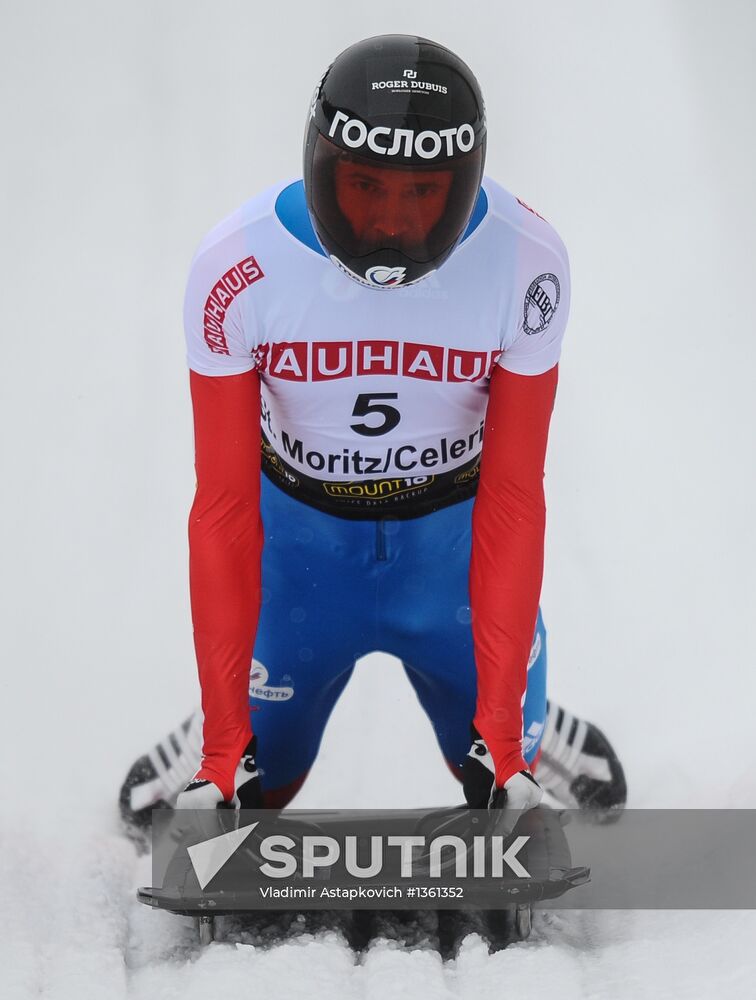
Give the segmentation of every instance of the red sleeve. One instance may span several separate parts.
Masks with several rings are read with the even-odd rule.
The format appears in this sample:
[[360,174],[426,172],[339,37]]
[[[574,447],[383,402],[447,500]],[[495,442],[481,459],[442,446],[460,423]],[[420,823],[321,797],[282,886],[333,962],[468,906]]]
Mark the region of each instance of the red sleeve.
[[481,462],[481,478],[474,508],[470,586],[473,631],[478,687],[475,727],[486,742],[496,766],[496,782],[500,788],[513,774],[527,767],[522,755],[522,708],[527,680],[527,664],[534,636],[542,580],[545,520],[543,477],[549,425],[557,384],[557,366],[538,376],[517,375],[497,367],[492,376]]
[[202,767],[196,776],[215,782],[227,800],[233,796],[234,771],[251,735],[248,699],[249,675],[260,604],[260,568],[263,536],[259,509],[260,487],[260,385],[257,371],[222,377],[209,377],[189,372],[194,416],[197,489],[189,520],[190,584],[194,638],[204,713],[204,739]]

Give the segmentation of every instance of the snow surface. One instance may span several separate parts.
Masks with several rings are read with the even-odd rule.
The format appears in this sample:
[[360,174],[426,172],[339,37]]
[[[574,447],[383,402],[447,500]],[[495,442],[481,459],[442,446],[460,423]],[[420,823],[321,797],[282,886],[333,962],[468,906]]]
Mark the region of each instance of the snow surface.
[[[298,170],[302,121],[313,85],[332,55],[359,37],[391,30],[421,33],[451,45],[476,69],[487,98],[490,132],[488,171],[554,223],[571,251],[574,292],[547,474],[549,521],[543,606],[550,634],[551,694],[610,733],[626,763],[634,807],[756,807],[756,782],[751,721],[756,689],[751,633],[754,605],[753,322],[754,142],[754,9],[749,0],[640,0],[634,3],[485,0],[464,7],[446,0],[374,4],[174,0],[21,4],[3,0],[1,18],[3,364],[0,369],[4,487],[0,521],[2,645],[0,887],[0,994],[4,1000],[245,996],[272,998],[499,997],[744,997],[754,994],[754,912],[563,912],[538,917],[531,940],[491,956],[473,934],[453,962],[385,939],[356,961],[337,933],[305,934],[281,946],[215,944],[200,954],[187,922],[136,905],[132,892],[150,873],[117,830],[114,795],[129,763],[197,702],[187,595],[185,523],[194,485],[190,417],[179,313],[188,261],[202,233],[258,189]],[[321,755],[297,805],[405,806],[456,801],[459,794],[395,660],[376,654],[363,661],[329,725]]]

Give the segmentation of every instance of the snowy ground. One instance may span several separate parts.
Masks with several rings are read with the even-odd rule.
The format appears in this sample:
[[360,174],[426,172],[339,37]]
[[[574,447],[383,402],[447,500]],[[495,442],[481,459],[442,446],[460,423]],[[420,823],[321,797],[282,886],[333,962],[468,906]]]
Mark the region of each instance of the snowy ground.
[[[315,5],[286,0],[269,7],[240,0],[35,3],[0,2],[0,112],[3,128],[0,269],[4,284],[0,432],[3,458],[0,725],[0,994],[4,999],[211,998],[222,990],[266,999],[334,997],[652,997],[739,998],[752,993],[756,913],[563,913],[538,919],[531,940],[490,957],[477,937],[467,940],[455,962],[380,941],[358,962],[334,935],[266,949],[216,944],[200,955],[184,922],[137,906],[133,887],[150,879],[115,825],[115,792],[130,762],[197,702],[186,581],[186,517],[195,480],[180,315],[187,263],[201,234],[255,191],[298,170],[302,120],[312,88],[330,57],[356,38],[389,30],[418,32],[452,45],[475,67],[487,97],[490,173],[555,223],[571,252],[574,292],[547,472],[549,519],[544,597],[553,696],[610,732],[626,763],[634,807],[756,807],[751,707],[756,701],[751,632],[754,609],[753,323],[754,141],[754,10],[749,0],[640,0],[636,3],[481,0],[464,10],[449,0]],[[459,795],[395,661],[375,654],[364,661],[330,723],[322,753],[297,805],[406,806],[454,802]],[[408,760],[417,779],[396,781]],[[383,751],[390,732],[394,772]]]
[[[4,999],[42,997],[58,1000],[93,1000],[126,998],[200,1000],[225,995],[312,1000],[384,1000],[389,997],[492,999],[503,994],[537,1000],[596,998],[741,998],[750,995],[753,965],[750,955],[756,924],[755,913],[570,911],[538,915],[531,938],[491,956],[478,935],[466,938],[455,960],[444,963],[431,947],[408,948],[381,939],[357,959],[341,937],[332,932],[316,936],[304,934],[283,944],[266,947],[218,942],[200,953],[189,920],[147,910],[133,902],[134,859],[129,845],[116,836],[100,835],[55,847],[58,861],[44,865],[45,876],[56,883],[53,892],[43,885],[28,885],[4,897],[13,919],[6,920],[1,949]],[[40,853],[49,848],[49,839],[28,840],[3,856],[15,866],[40,868]]]
[[[55,1000],[157,1000],[207,1000],[220,994],[286,1000],[383,1000],[387,997],[416,997],[425,1000],[493,1000],[504,994],[534,1000],[681,998],[720,1000],[750,996],[754,971],[753,944],[756,926],[755,911],[567,911],[537,913],[531,938],[492,955],[478,935],[467,936],[455,960],[444,963],[430,940],[409,945],[379,938],[358,958],[334,931],[292,936],[283,944],[258,945],[218,942],[201,951],[192,920],[150,910],[134,901],[134,887],[151,883],[150,858],[137,859],[131,844],[117,833],[110,804],[103,804],[83,817],[71,809],[63,822],[49,825],[37,819],[2,842],[4,931],[0,945],[0,965],[4,1000],[24,1000],[38,996]],[[297,805],[350,804],[368,805],[411,804],[409,793],[402,802],[387,781],[370,796],[360,792],[355,775],[360,765],[371,780],[381,778],[369,754],[357,755],[353,780],[338,789],[331,778],[364,700],[379,714],[398,711],[391,698],[402,693],[398,669],[389,659],[376,656],[365,660],[331,723],[318,767]],[[445,772],[418,708],[405,698],[399,711],[398,751],[415,752],[418,766],[432,776],[424,785],[428,802],[459,801],[457,786]]]

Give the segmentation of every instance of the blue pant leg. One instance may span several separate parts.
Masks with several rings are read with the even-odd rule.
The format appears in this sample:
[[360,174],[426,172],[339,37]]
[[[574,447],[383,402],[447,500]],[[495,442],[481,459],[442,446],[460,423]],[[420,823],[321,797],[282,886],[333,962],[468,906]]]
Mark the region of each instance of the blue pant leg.
[[[470,747],[470,724],[474,715],[477,685],[474,662],[464,657],[463,650],[459,648],[460,658],[455,660],[454,669],[445,668],[441,658],[435,659],[430,667],[418,667],[414,664],[423,662],[418,651],[411,655],[413,659],[403,659],[405,670],[423,708],[430,719],[444,757],[452,767],[460,766]],[[547,662],[546,635],[541,612],[539,608],[535,637],[531,654],[523,716],[524,729],[523,757],[530,765],[538,754],[545,723]]]
[[[470,557],[472,500],[418,519],[394,523],[390,537],[388,572],[384,585],[381,616],[383,648],[401,658],[418,697],[433,726],[444,756],[454,766],[461,764],[470,747],[470,726],[475,708],[477,681],[472,636],[468,578]],[[546,714],[546,633],[539,609],[524,707],[524,757],[530,763],[538,752]]]
[[266,794],[302,779],[314,762],[329,715],[350,676],[356,659],[375,647],[374,525],[331,517],[294,500],[263,477],[261,504],[265,538],[262,560],[262,605],[258,626],[250,684],[251,724],[258,738],[258,761]]

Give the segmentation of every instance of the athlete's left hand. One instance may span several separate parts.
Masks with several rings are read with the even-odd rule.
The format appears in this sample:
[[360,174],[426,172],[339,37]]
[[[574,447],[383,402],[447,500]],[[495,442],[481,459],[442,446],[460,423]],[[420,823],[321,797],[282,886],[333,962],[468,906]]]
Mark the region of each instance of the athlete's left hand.
[[215,809],[219,808],[252,809],[264,808],[259,772],[255,760],[258,739],[253,735],[241,758],[234,774],[234,796],[230,801],[226,801],[220,789],[214,782],[202,779],[196,775],[179,795],[176,806],[177,809]]

